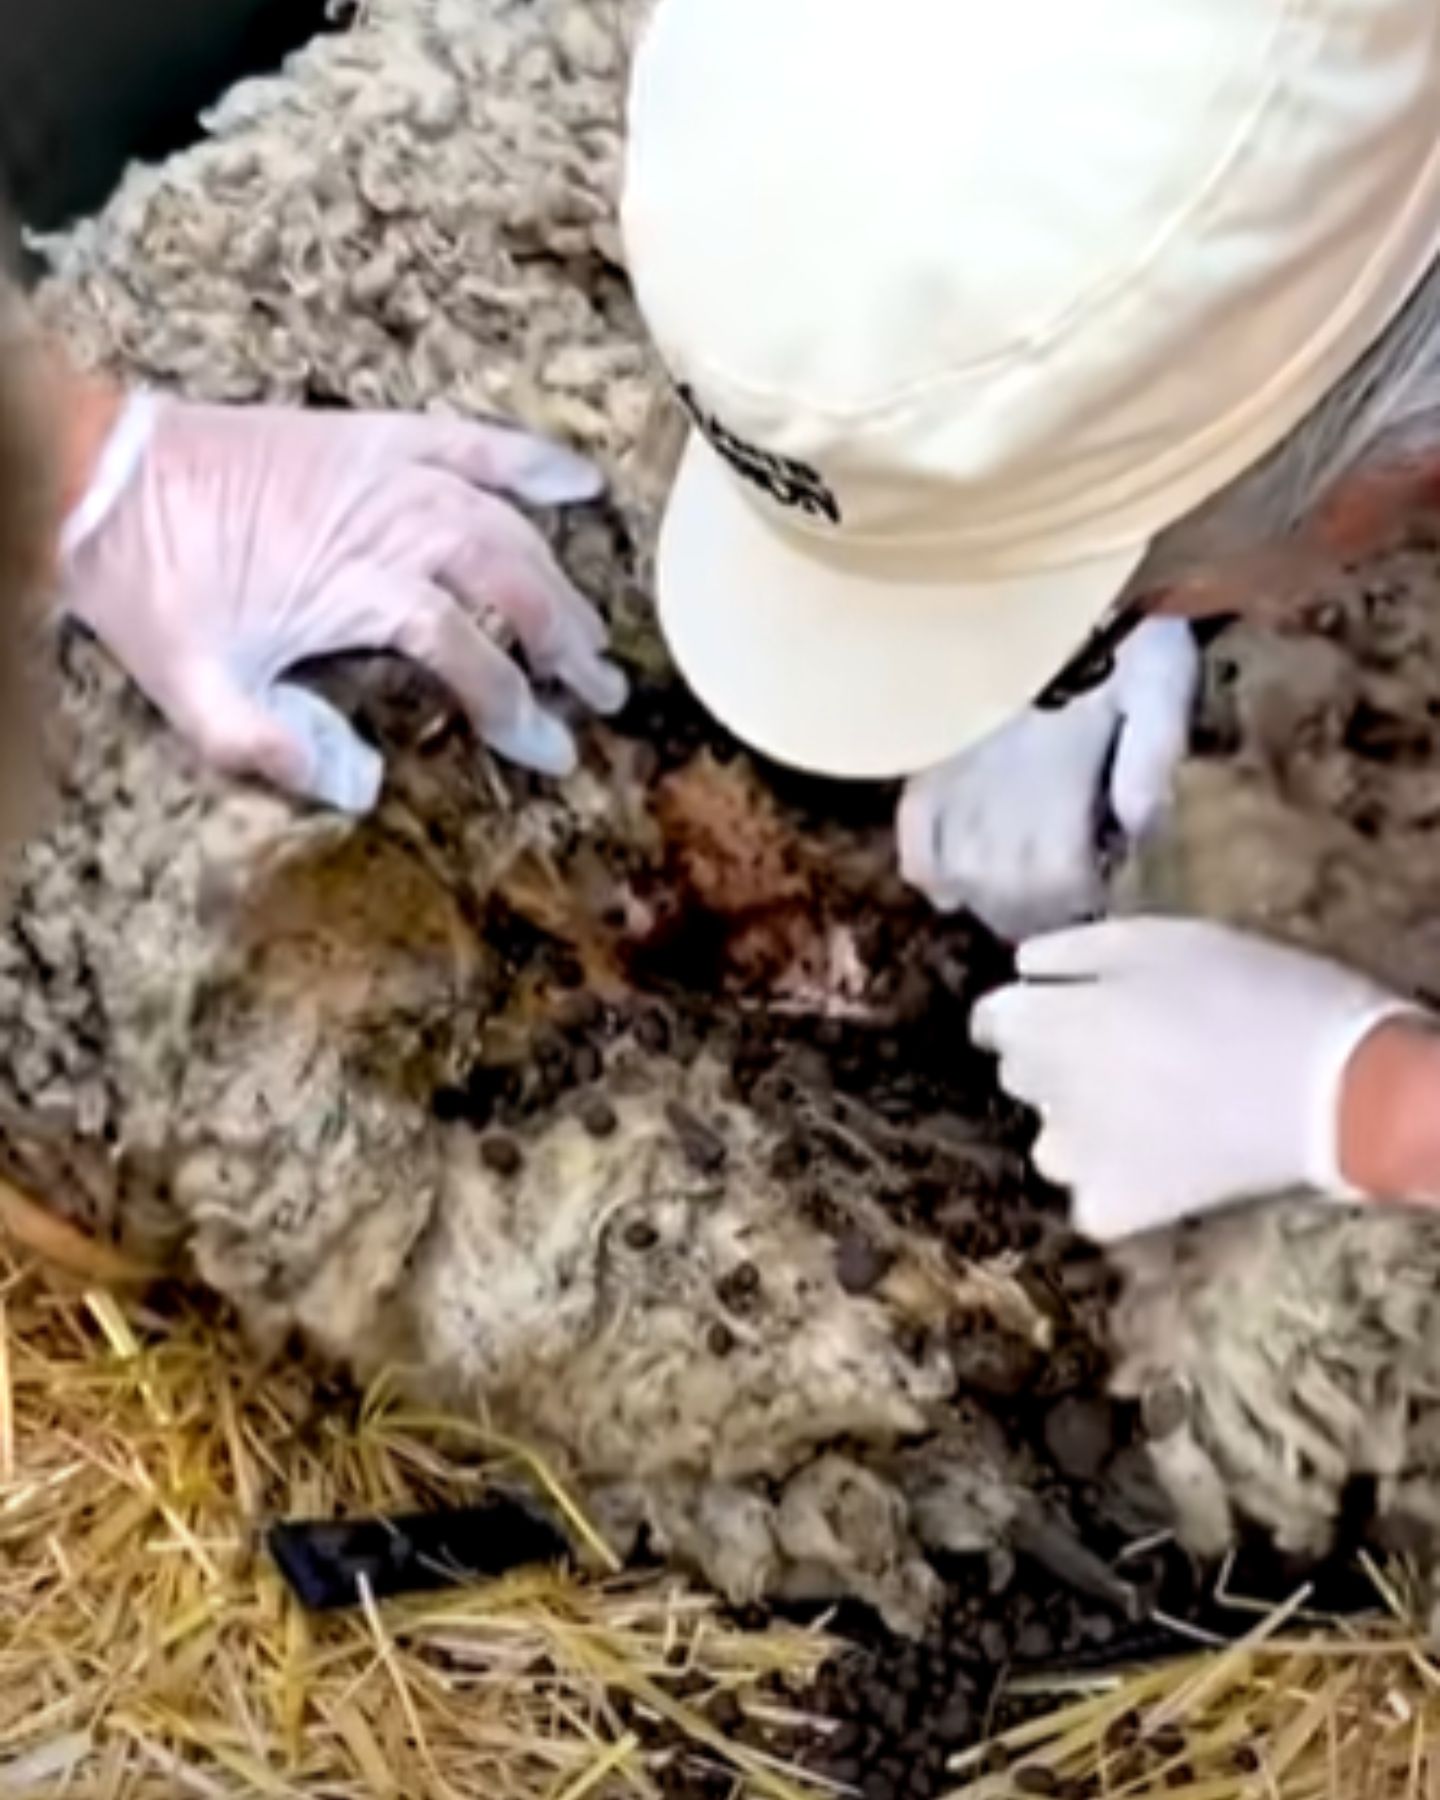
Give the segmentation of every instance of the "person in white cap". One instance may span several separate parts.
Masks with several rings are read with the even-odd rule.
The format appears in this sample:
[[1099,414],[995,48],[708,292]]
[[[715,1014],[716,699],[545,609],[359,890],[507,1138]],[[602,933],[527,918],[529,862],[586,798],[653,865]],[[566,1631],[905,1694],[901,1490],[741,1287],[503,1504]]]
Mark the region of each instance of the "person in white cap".
[[[1427,0],[1011,0],[658,0],[634,67],[623,214],[631,273],[651,332],[693,423],[657,554],[660,615],[678,664],[704,702],[740,737],[777,761],[833,776],[906,780],[898,827],[903,871],[943,907],[968,905],[1017,938],[1094,914],[1103,899],[1096,831],[1105,812],[1134,834],[1157,816],[1186,740],[1197,657],[1181,612],[1233,611],[1271,571],[1256,554],[1316,538],[1305,522],[1352,470],[1440,434],[1440,8]],[[1309,1184],[1326,1193],[1440,1194],[1440,1038],[1403,1003],[1346,972],[1258,940],[1184,921],[1130,920],[1029,938],[1016,982],[978,1010],[976,1036],[1000,1055],[1003,1080],[1040,1111],[1039,1168],[1072,1189],[1080,1227],[1101,1238],[1152,1227],[1224,1200]]]

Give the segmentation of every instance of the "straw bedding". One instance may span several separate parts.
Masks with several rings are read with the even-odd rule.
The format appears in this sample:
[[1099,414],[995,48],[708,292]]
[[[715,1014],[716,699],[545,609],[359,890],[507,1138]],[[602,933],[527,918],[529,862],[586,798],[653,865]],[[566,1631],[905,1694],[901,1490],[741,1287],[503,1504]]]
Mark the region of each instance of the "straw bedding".
[[[285,1597],[255,1540],[264,1518],[397,1511],[473,1500],[493,1475],[536,1477],[534,1467],[481,1431],[409,1413],[382,1395],[317,1391],[313,1373],[292,1362],[260,1367],[225,1316],[159,1293],[145,1306],[35,1272],[5,1254],[0,1282],[0,1795],[172,1800],[177,1796],[531,1796],[655,1790],[686,1769],[721,1780],[748,1773],[755,1793],[794,1793],[782,1761],[763,1749],[762,1721],[803,1705],[803,1683],[826,1651],[823,1636],[779,1625],[743,1631],[672,1577],[571,1580],[546,1571],[524,1573],[484,1589],[310,1623]],[[753,1714],[747,1748],[734,1734],[736,1707]],[[730,1735],[705,1722],[723,1699]]]
[[[263,1520],[470,1502],[495,1478],[548,1479],[523,1451],[465,1423],[416,1414],[392,1394],[317,1387],[312,1368],[288,1360],[261,1366],[225,1315],[168,1290],[86,1287],[85,1276],[117,1282],[137,1272],[43,1225],[44,1266],[6,1250],[0,1266],[0,1795],[147,1800],[184,1796],[501,1796],[816,1792],[793,1759],[794,1744],[838,1730],[813,1710],[812,1677],[833,1646],[820,1631],[737,1622],[674,1576],[572,1579],[531,1571],[479,1590],[307,1622],[284,1596],[255,1539]],[[1035,1680],[1012,1687],[991,1742],[953,1757],[948,1790],[968,1800],[1007,1800],[1019,1793],[1337,1800],[1421,1800],[1433,1790],[1440,1693],[1426,1647],[1406,1624],[1415,1604],[1378,1579],[1375,1618],[1345,1623],[1308,1613],[1304,1594],[1273,1614],[1236,1595],[1244,1641],[1136,1672]],[[37,1223],[7,1195],[0,1214],[34,1240]]]

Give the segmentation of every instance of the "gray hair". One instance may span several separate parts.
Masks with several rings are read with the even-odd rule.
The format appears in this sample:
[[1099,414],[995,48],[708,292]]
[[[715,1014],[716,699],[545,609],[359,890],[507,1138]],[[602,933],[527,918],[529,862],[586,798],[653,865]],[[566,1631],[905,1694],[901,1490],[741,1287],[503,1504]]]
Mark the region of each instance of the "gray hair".
[[1281,443],[1237,479],[1158,536],[1130,591],[1151,592],[1234,556],[1295,540],[1320,505],[1360,471],[1407,463],[1426,450],[1440,458],[1440,263],[1438,259],[1386,331]]

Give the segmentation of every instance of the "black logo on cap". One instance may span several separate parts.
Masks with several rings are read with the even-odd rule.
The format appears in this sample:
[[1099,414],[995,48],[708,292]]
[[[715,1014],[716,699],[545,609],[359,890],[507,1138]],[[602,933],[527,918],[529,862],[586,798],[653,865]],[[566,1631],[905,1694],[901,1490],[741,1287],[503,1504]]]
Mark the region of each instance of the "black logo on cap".
[[678,385],[677,392],[681,403],[712,447],[739,476],[768,495],[776,503],[838,526],[842,521],[841,509],[833,492],[818,471],[804,462],[763,451],[743,440],[702,407],[689,385]]

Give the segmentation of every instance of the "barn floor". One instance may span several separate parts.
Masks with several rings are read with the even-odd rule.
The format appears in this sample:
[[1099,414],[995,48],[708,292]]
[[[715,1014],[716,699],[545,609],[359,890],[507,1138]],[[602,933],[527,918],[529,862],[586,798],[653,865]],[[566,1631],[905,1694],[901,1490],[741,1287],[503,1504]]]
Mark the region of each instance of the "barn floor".
[[1257,1596],[1237,1571],[1204,1609],[1206,1627],[1242,1644],[1208,1648],[1176,1628],[1129,1639],[1127,1622],[1026,1567],[1000,1597],[956,1591],[943,1623],[920,1645],[889,1640],[870,1619],[735,1614],[686,1581],[653,1568],[609,1577],[522,1570],[497,1583],[320,1619],[297,1610],[258,1546],[258,1526],[270,1516],[380,1515],[473,1501],[493,1479],[548,1491],[549,1470],[471,1424],[426,1417],[380,1391],[366,1396],[290,1357],[263,1366],[227,1317],[201,1294],[86,1285],[115,1271],[82,1245],[47,1237],[46,1257],[7,1252],[0,1269],[0,1795],[158,1800],[179,1796],[456,1796],[655,1795],[952,1794],[982,1800],[1018,1795],[1235,1797],[1405,1800],[1430,1794],[1440,1710],[1433,1664],[1405,1616],[1400,1572],[1363,1574],[1319,1592],[1291,1584],[1283,1606]]

